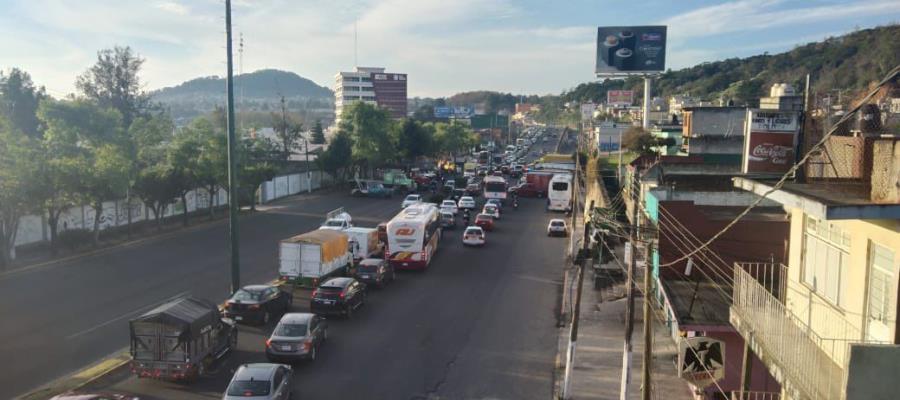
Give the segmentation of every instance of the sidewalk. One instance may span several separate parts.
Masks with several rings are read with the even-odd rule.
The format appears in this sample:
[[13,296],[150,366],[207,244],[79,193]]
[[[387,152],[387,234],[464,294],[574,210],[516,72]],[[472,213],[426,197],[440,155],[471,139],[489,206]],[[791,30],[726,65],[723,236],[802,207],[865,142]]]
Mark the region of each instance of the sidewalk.
[[[595,291],[593,284],[593,272],[589,270],[584,277],[579,332],[570,386],[571,399],[619,399],[620,394],[626,311],[625,286],[623,282],[616,282],[611,286]],[[654,317],[653,360],[652,379],[654,388],[652,399],[687,400],[692,398],[686,383],[677,377],[673,361],[677,350],[665,327]],[[629,399],[641,399],[641,374],[643,350],[643,324],[642,315],[643,299],[636,290],[635,309],[635,321],[632,339],[633,348]],[[561,330],[561,351],[564,359],[569,330],[568,326]],[[617,252],[621,260],[623,250],[619,247]],[[641,272],[635,279],[640,284],[642,277]]]

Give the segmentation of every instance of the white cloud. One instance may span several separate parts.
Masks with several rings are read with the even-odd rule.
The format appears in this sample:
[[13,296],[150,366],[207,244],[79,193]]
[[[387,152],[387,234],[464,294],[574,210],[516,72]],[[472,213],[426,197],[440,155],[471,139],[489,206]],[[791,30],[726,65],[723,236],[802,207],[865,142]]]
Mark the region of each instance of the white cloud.
[[189,9],[184,5],[174,1],[165,1],[163,2],[157,3],[156,7],[160,9],[174,14],[181,15],[185,15],[189,13]]

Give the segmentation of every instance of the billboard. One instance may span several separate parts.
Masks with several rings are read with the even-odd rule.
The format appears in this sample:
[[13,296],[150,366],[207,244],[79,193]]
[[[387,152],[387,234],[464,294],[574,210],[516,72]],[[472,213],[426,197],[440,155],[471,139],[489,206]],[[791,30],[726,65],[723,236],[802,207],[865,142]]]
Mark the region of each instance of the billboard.
[[474,107],[460,107],[438,106],[434,106],[434,118],[468,118],[475,115]]
[[581,117],[582,121],[589,121],[593,119],[593,114],[597,106],[593,103],[586,103],[580,105],[580,109]]
[[452,111],[453,111],[452,107],[441,107],[435,106],[434,109],[434,117],[437,118],[448,118],[452,115]]
[[783,174],[791,168],[795,160],[795,151],[797,136],[799,129],[799,113],[794,111],[766,110],[750,109],[745,124],[745,131],[742,173],[758,173]]
[[630,90],[608,90],[607,93],[607,104],[613,106],[627,106],[633,104],[634,91]]
[[618,26],[614,27],[598,27],[596,63],[595,71],[597,75],[636,75],[660,72],[664,71],[665,67],[666,26]]

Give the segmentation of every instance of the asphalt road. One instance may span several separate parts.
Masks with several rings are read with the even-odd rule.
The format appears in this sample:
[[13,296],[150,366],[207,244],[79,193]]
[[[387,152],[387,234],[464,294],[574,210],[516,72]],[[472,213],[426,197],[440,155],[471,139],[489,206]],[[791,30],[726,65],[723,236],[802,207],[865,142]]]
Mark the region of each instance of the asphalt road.
[[[550,395],[556,346],[555,310],[564,240],[551,240],[542,235],[548,219],[541,200],[523,201],[518,211],[507,211],[496,233],[488,233],[488,246],[482,249],[462,248],[457,230],[447,236],[428,272],[403,274],[396,285],[370,297],[372,303],[352,321],[334,321],[328,342],[316,364],[297,368],[297,393],[322,398],[410,398],[436,396],[443,398],[545,398]],[[58,264],[0,276],[0,356],[8,367],[0,377],[0,398],[11,398],[82,367],[128,345],[127,320],[171,298],[187,294],[219,301],[227,296],[230,281],[225,224],[214,223],[169,236]],[[316,228],[327,211],[343,205],[360,226],[371,226],[396,214],[401,199],[359,199],[340,194],[314,194],[271,205],[268,211],[241,218],[241,259],[243,283],[261,283],[276,277],[276,241]],[[191,387],[129,379],[113,384],[113,389],[141,393],[143,398],[183,398],[189,391],[220,395],[230,375],[229,363],[218,374]],[[228,363],[262,360],[263,330],[243,327],[238,351],[229,358]]]

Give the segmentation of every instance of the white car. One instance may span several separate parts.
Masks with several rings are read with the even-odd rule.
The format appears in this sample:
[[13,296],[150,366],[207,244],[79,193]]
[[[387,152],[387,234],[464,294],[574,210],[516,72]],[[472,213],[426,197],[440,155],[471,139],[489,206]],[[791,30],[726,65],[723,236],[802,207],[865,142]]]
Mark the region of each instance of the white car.
[[566,222],[562,219],[552,219],[549,223],[547,229],[547,235],[552,236],[556,235],[567,236],[568,232]]
[[462,240],[464,245],[473,246],[483,246],[485,243],[485,234],[482,227],[471,226],[467,227],[463,234]]
[[415,194],[409,194],[403,201],[400,207],[404,209],[408,206],[422,202],[422,200],[421,195]]
[[453,213],[454,215],[458,214],[458,208],[456,203],[452,200],[443,200],[440,206],[441,211],[449,211]]
[[492,204],[486,204],[483,208],[482,213],[490,216],[495,220],[501,219],[500,218],[500,211],[498,207],[496,205]]
[[475,209],[476,205],[475,200],[470,196],[464,196],[462,197],[461,197],[458,203],[458,208],[461,209],[471,209],[469,210]]

